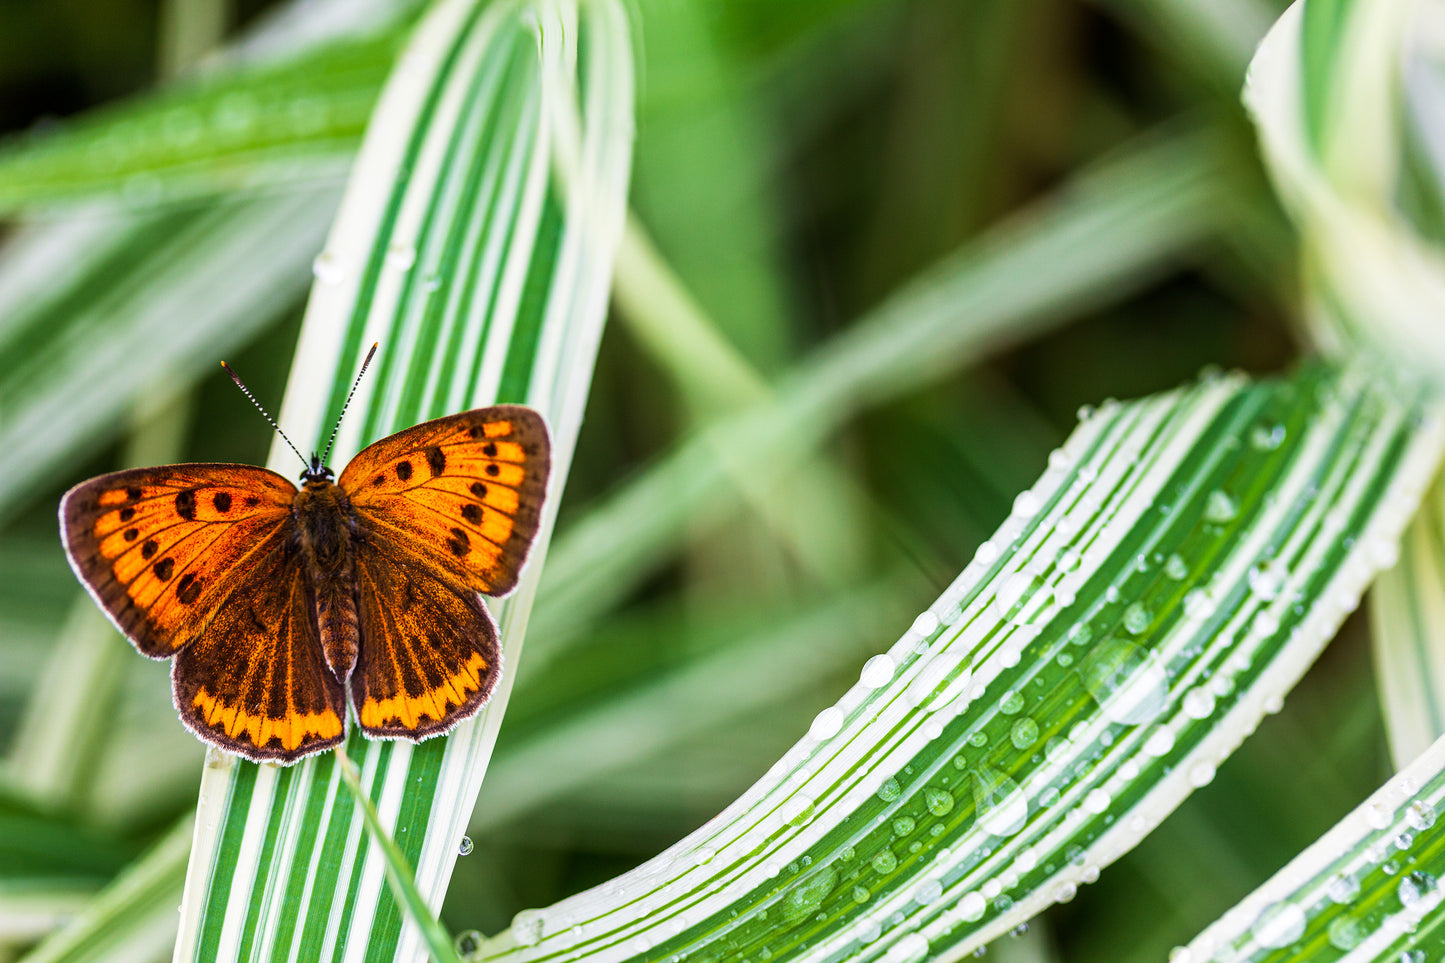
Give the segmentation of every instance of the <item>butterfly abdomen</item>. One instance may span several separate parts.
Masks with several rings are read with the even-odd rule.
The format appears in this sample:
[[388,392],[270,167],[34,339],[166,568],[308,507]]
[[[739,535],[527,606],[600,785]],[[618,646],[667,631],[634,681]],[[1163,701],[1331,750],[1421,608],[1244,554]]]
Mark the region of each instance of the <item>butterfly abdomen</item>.
[[361,536],[358,520],[344,491],[328,481],[308,481],[296,496],[293,506],[306,575],[314,599],[319,641],[328,664],[338,679],[345,681],[355,666],[359,641],[359,626],[356,605],[356,575],[353,546]]

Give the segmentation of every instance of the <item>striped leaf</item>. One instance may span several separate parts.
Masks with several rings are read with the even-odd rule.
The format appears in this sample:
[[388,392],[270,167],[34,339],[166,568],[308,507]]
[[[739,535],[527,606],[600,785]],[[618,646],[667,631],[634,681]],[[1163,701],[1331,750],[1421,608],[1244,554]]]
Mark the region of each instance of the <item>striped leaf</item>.
[[733,806],[659,857],[610,883],[544,910],[524,912],[476,957],[493,961],[694,959],[891,960],[953,959],[968,953],[1091,881],[1198,786],[1283,696],[1349,612],[1412,512],[1445,442],[1441,428],[1360,374],[1306,371],[1284,382],[1253,384],[1232,375],[1136,403],[1107,405],[1088,416],[966,570],[892,648],[868,661],[856,686],[814,720],[809,733]]
[[1171,963],[1203,963],[1210,960],[1255,961],[1349,960],[1400,963],[1438,959],[1445,942],[1445,915],[1438,911],[1445,895],[1438,881],[1445,876],[1445,832],[1436,815],[1445,807],[1445,741],[1438,741],[1255,892],[1184,947],[1170,955]]
[[[375,376],[364,382],[336,445],[342,456],[369,441],[431,416],[497,401],[525,402],[546,413],[554,436],[554,495],[563,488],[600,333],[613,249],[621,229],[632,131],[631,64],[627,23],[611,0],[478,3],[442,0],[418,26],[379,102],[318,272],[280,421],[304,444],[324,440],[365,347],[380,340]],[[355,957],[414,959],[422,945],[384,884],[384,865],[328,756],[283,769],[214,756],[206,768],[177,950],[179,959]],[[509,672],[486,710],[448,738],[417,744],[353,740],[346,746],[385,828],[410,864],[427,903],[439,905],[492,746],[511,682]],[[528,571],[517,594],[492,608],[500,623],[506,664],[515,664],[556,504],[554,496]],[[271,465],[290,472],[293,456],[279,446]]]

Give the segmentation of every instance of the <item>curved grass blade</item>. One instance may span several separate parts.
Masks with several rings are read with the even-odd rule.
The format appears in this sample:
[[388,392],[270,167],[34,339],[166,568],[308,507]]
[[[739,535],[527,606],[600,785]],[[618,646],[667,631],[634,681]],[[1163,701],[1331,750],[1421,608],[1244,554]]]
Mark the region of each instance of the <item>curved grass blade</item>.
[[1303,672],[1362,593],[1385,547],[1397,539],[1445,445],[1443,429],[1357,372],[1315,371],[1256,385],[1234,376],[1133,403],[1107,405],[1087,418],[963,574],[888,652],[869,660],[856,687],[816,718],[808,734],[728,810],[662,855],[603,887],[520,917],[478,957],[496,961],[689,959],[884,960],[957,959],[1091,881],[1212,773]]
[[[547,415],[553,434],[553,493],[562,491],[601,331],[612,253],[621,230],[632,133],[631,63],[626,20],[616,2],[442,0],[419,25],[379,102],[318,272],[280,420],[301,442],[321,440],[341,406],[361,351],[380,341],[374,376],[363,382],[337,443],[338,462],[365,443],[428,417],[498,401],[527,402]],[[283,770],[215,756],[206,770],[178,946],[179,959],[415,958],[423,946],[385,886],[385,868],[328,755]],[[422,743],[350,741],[345,751],[360,764],[362,785],[432,908],[438,907],[490,754],[513,676],[508,670],[486,710],[445,738]],[[492,608],[500,624],[506,665],[515,664],[556,504],[555,493],[519,591]],[[272,452],[277,467],[291,465],[283,447]]]

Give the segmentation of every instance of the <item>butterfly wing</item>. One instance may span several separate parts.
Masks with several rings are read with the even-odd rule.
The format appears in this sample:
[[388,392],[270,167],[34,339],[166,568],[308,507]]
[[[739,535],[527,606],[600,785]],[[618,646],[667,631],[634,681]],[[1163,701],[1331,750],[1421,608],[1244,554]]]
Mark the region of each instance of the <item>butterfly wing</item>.
[[168,658],[187,644],[208,622],[227,593],[230,572],[255,546],[290,523],[290,507],[297,490],[281,475],[248,465],[196,464],[123,471],[94,478],[71,489],[60,502],[62,541],[73,569],[103,610],[142,653],[154,658]]
[[347,466],[338,481],[375,542],[389,546],[393,558],[414,561],[448,577],[455,586],[502,597],[514,589],[537,530],[550,467],[550,441],[545,423],[539,413],[521,406],[503,405],[466,412],[426,422],[376,442],[359,453]]
[[230,592],[205,629],[175,656],[172,672],[174,702],[185,724],[201,738],[253,760],[289,763],[344,740],[346,712],[345,691],[324,660],[303,565],[287,528],[281,528],[255,546],[245,561],[228,573]]
[[156,659],[177,656],[171,672],[177,708],[186,724],[200,737],[249,758],[290,760],[341,740],[345,716],[345,691],[324,667],[294,537],[291,504],[297,489],[280,475],[252,466],[201,464],[124,471],[92,479],[69,491],[60,504],[62,535],[72,567],[102,608],[141,652]]
[[495,623],[475,591],[454,587],[442,573],[395,554],[388,545],[358,555],[356,562],[361,643],[350,685],[357,719],[367,736],[421,739],[444,732],[471,715],[487,700],[500,673],[500,647]]
[[514,589],[537,530],[550,466],[550,443],[543,418],[527,407],[499,406],[458,414],[422,424],[375,443],[356,456],[338,479],[367,534],[356,555],[361,646],[351,683],[353,702],[363,731],[372,736],[422,738],[444,732],[484,704],[500,672],[500,648],[495,624],[476,592],[502,596]]

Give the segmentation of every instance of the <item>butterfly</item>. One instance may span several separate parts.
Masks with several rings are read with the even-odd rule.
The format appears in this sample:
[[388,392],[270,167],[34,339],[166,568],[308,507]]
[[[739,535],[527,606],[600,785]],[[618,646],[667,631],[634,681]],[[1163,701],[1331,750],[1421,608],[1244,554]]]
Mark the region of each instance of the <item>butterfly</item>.
[[173,700],[184,724],[204,741],[252,760],[288,763],[343,742],[349,724],[348,699],[365,737],[419,740],[444,734],[487,702],[501,671],[498,627],[477,593],[504,597],[515,588],[539,526],[550,468],[550,439],[542,415],[523,406],[499,405],[446,416],[404,430],[363,448],[335,479],[323,456],[312,454],[298,488],[275,471],[240,464],[183,464],[115,472],[78,484],[63,497],[59,510],[62,538],[71,566],[92,597],[143,655],[172,661]]

